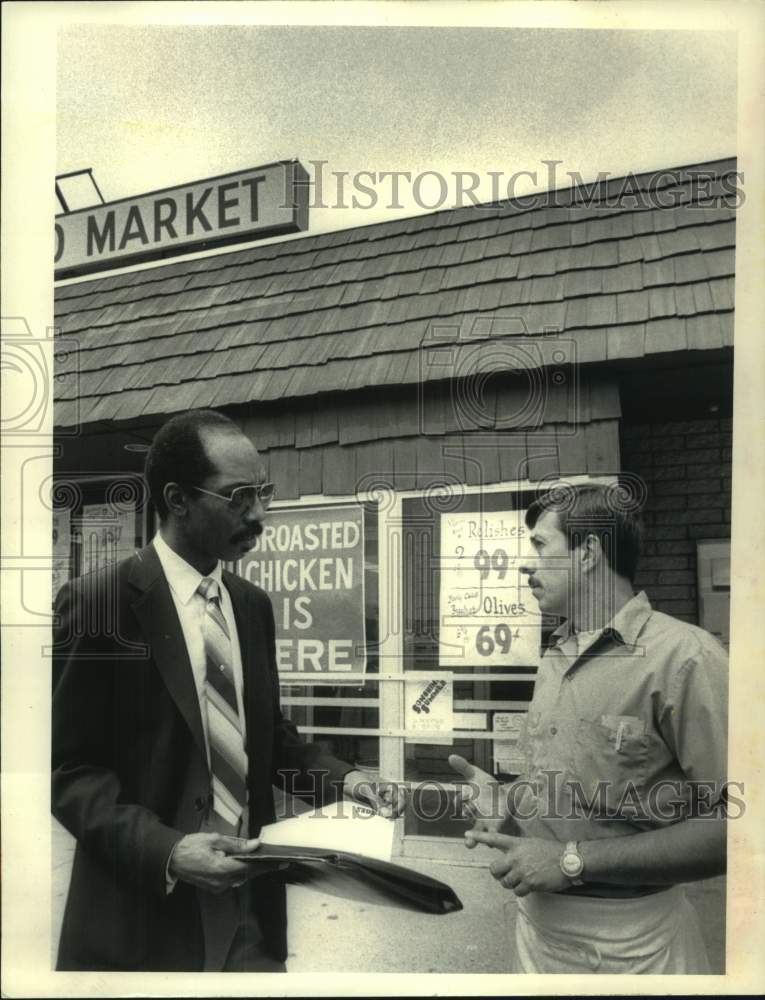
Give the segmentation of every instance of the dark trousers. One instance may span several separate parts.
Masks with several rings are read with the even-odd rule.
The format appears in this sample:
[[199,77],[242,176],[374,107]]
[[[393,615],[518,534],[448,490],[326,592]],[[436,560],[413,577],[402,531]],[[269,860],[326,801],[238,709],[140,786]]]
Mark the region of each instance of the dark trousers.
[[262,936],[256,920],[250,916],[244,916],[237,929],[222,971],[231,972],[266,972],[283,973],[287,971],[284,963],[273,958],[262,948]]
[[257,920],[248,906],[248,890],[246,886],[219,894],[199,892],[205,943],[204,971],[257,972],[286,972],[285,964],[271,956],[264,948],[262,933]]

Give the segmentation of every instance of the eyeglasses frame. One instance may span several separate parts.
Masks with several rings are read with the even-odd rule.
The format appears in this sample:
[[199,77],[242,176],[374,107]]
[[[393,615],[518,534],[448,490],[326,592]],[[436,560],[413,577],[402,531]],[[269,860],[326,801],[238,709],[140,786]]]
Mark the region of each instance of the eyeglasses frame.
[[[197,491],[223,500],[233,507],[232,500],[236,492],[243,489],[253,489],[257,490],[256,499],[264,509],[267,509],[275,496],[276,490],[274,483],[263,483],[261,484],[243,485],[234,488],[230,496],[226,496],[197,486],[190,487]],[[269,499],[265,503],[259,491],[266,486],[272,487],[272,493]]]

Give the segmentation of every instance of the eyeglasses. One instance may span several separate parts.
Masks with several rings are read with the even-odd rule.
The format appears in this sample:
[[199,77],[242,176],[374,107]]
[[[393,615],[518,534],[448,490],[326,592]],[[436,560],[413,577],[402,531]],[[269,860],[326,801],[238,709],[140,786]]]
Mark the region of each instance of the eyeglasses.
[[268,508],[275,494],[275,486],[272,482],[263,484],[247,485],[237,487],[227,496],[195,486],[191,487],[204,494],[210,495],[226,501],[231,509],[236,512],[240,512],[251,509],[255,506],[256,502],[260,502],[263,508]]

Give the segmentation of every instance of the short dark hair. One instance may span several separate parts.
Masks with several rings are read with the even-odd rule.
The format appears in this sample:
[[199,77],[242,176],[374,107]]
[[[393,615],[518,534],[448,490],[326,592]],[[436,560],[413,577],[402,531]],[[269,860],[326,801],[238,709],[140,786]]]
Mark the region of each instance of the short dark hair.
[[560,530],[567,536],[569,548],[573,549],[582,544],[588,535],[595,535],[599,539],[609,565],[616,573],[632,582],[635,576],[640,555],[642,539],[642,525],[639,515],[639,504],[622,485],[616,483],[608,486],[563,484],[550,490],[533,501],[526,512],[525,523],[531,530],[544,513],[553,512],[557,514]]
[[214,410],[202,409],[176,415],[166,422],[155,435],[146,458],[144,473],[152,501],[162,522],[166,517],[168,510],[164,497],[164,489],[169,481],[191,486],[201,484],[214,470],[202,441],[202,432],[207,429],[218,428],[241,433],[239,426],[224,414]]

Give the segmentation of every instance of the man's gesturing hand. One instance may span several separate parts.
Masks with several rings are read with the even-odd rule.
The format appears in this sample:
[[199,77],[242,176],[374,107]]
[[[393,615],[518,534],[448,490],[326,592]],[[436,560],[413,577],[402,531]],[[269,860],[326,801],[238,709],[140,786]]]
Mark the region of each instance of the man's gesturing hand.
[[235,860],[227,855],[250,853],[258,849],[259,843],[257,839],[244,839],[212,833],[197,833],[184,836],[175,846],[170,859],[168,870],[170,876],[214,893],[220,893],[243,884],[253,872],[253,867],[246,862]]
[[477,844],[484,844],[502,851],[504,855],[491,863],[490,872],[504,887],[512,890],[516,896],[524,896],[536,891],[555,892],[569,888],[571,884],[561,870],[559,862],[564,848],[559,842],[540,838],[521,838],[498,833],[472,830],[465,833],[467,846],[471,847]]
[[[453,754],[448,757],[450,766],[461,775],[467,784],[461,786],[456,793],[456,801],[464,817],[471,817],[476,821],[470,833],[479,831],[492,832],[498,831],[506,817],[506,805],[503,790],[504,786],[488,773],[473,765],[459,755]],[[468,848],[476,845],[466,841]]]

